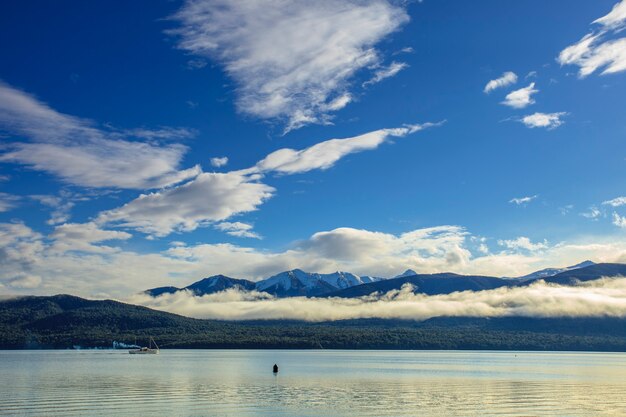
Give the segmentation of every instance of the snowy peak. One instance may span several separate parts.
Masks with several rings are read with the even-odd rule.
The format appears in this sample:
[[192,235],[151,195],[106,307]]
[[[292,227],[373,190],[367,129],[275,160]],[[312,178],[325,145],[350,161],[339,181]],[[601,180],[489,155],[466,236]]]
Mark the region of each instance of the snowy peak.
[[384,280],[384,278],[369,276],[360,276],[361,280],[364,284],[376,282]]
[[338,289],[348,288],[355,285],[359,285],[363,283],[361,277],[351,273],[338,271],[330,274],[320,274],[320,279]]
[[404,272],[392,278],[400,278],[412,276],[419,275],[415,271],[411,269],[408,269]]
[[283,272],[256,283],[256,290],[266,292],[278,296],[282,296],[315,295],[332,290],[334,287],[328,284],[321,279],[321,275],[316,273],[308,273],[298,269]]
[[190,291],[195,295],[203,295],[223,291],[230,288],[239,288],[245,290],[250,290],[254,288],[254,283],[248,280],[231,278],[223,275],[215,275],[196,282],[184,288],[184,290]]
[[522,280],[539,279],[551,277],[560,273],[583,268],[595,265],[595,263],[588,260],[572,266],[561,268],[548,268],[534,272],[530,274],[516,278]]
[[352,273],[340,271],[327,274],[305,272],[299,268],[279,273],[256,283],[245,279],[237,279],[221,275],[217,275],[202,279],[184,288],[170,287],[163,287],[151,289],[144,292],[154,297],[167,293],[173,293],[184,290],[190,291],[197,296],[219,292],[232,288],[248,291],[255,290],[268,293],[278,297],[301,296],[317,296],[367,283],[377,282],[382,279],[367,276],[361,277]]
[[363,278],[352,273],[339,271],[327,274],[309,273],[298,269],[283,272],[256,283],[256,290],[270,293],[277,296],[291,296],[295,295],[308,296],[320,295],[329,292],[347,288],[365,283],[374,282],[375,278],[367,277]]

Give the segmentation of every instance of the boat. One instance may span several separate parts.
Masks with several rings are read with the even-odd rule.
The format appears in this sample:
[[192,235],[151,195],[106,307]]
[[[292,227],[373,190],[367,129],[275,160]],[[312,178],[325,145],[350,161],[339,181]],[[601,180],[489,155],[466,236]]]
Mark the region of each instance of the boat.
[[[159,354],[160,349],[152,337],[150,337],[149,346],[147,347],[142,347],[137,349],[133,349],[129,350],[129,354]],[[151,346],[155,346],[154,348]]]

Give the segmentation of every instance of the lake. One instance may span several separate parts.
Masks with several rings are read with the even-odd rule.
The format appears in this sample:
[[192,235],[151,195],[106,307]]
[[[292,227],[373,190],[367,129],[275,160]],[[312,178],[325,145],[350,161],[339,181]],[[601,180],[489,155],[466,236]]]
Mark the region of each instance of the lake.
[[[124,350],[82,351],[0,351],[0,416],[358,416],[626,416],[626,354],[614,353],[427,351],[238,350],[162,350],[160,355],[130,355]],[[271,370],[275,362],[281,370],[275,376]]]

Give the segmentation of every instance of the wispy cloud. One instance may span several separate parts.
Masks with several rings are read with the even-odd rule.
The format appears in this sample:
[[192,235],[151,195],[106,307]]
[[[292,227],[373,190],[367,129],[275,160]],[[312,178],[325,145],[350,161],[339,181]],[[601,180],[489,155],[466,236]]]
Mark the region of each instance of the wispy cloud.
[[503,88],[512,85],[516,83],[519,77],[513,72],[509,71],[504,73],[501,77],[491,80],[485,85],[484,89],[484,93],[488,94],[494,90],[499,88]]
[[259,234],[253,231],[253,225],[241,222],[222,222],[215,225],[216,229],[223,231],[232,236],[239,237],[259,239],[263,238]]
[[545,128],[551,130],[560,126],[565,123],[561,118],[567,114],[566,112],[544,113],[537,112],[533,114],[525,116],[520,120],[525,125],[530,128]]
[[374,46],[409,20],[402,3],[379,0],[349,1],[339,2],[328,0],[305,2],[290,0],[277,0],[265,1],[187,0],[173,18],[180,26],[169,33],[178,37],[178,47],[197,56],[215,59],[223,65],[225,70],[237,83],[237,106],[240,111],[264,119],[280,119],[286,122],[286,131],[308,124],[328,122],[330,113],[338,109],[336,99],[349,97],[350,81],[357,72],[374,67],[380,63],[380,53]]
[[602,214],[602,212],[595,206],[591,206],[587,212],[580,213],[580,215],[586,218],[593,220],[597,220]]
[[[194,129],[184,128],[160,127],[155,129],[145,128],[137,128],[121,130],[117,131],[118,135],[122,138],[132,137],[149,140],[166,140],[170,141],[175,140],[189,139],[194,137],[198,134]],[[115,135],[116,131],[113,131],[110,135]]]
[[0,213],[3,212],[9,211],[17,207],[19,201],[21,197],[12,194],[0,192]]
[[381,68],[375,71],[373,77],[367,81],[362,84],[364,87],[370,85],[378,83],[385,79],[393,77],[401,71],[407,68],[408,64],[400,62],[392,62],[389,66]]
[[[159,145],[153,141],[157,139],[172,140],[190,137],[194,133],[187,129],[160,128],[155,131],[143,128],[124,131],[99,128],[92,121],[58,112],[29,94],[0,82],[0,129],[13,135],[28,138],[30,142],[14,141],[3,144],[0,155],[0,162],[19,163],[36,170],[48,172],[71,184],[90,187],[108,187],[137,189],[156,188],[174,184],[197,175],[200,170],[196,167],[181,171],[177,170],[187,148],[179,144]],[[123,137],[148,138],[150,142],[130,141]]]
[[539,92],[539,90],[535,89],[535,83],[531,82],[527,87],[516,90],[508,94],[502,104],[518,109],[523,108],[535,103],[535,100],[531,96]]
[[626,216],[622,216],[615,212],[614,211],[612,218],[612,223],[620,228],[626,229]]
[[509,249],[517,250],[521,249],[529,251],[536,251],[549,248],[547,241],[534,243],[530,241],[529,237],[520,237],[510,240],[498,240],[498,244],[505,247]]
[[316,169],[327,169],[331,167],[342,158],[353,153],[375,149],[392,137],[402,137],[432,127],[441,126],[444,122],[430,123],[407,125],[403,127],[390,129],[382,129],[351,138],[326,140],[310,147],[299,151],[287,148],[280,149],[270,154],[256,164],[252,171],[261,172],[274,172],[286,174],[292,174],[305,172]]
[[100,224],[112,224],[122,227],[132,228],[144,233],[160,237],[176,232],[187,232],[213,223],[225,221],[236,215],[253,211],[274,195],[276,190],[262,181],[264,175],[274,173],[286,175],[305,172],[317,169],[327,169],[348,154],[376,148],[391,137],[402,137],[429,127],[437,126],[442,123],[425,123],[389,129],[383,129],[352,138],[327,140],[300,151],[284,148],[272,153],[251,168],[223,173],[202,173],[192,180],[181,185],[148,194],[144,194],[120,207],[100,213],[96,220]]
[[508,202],[510,203],[518,205],[525,205],[536,199],[539,195],[532,195],[534,196],[529,196],[514,198],[513,198]]
[[626,197],[625,197],[621,196],[623,197],[618,197],[611,200],[604,201],[602,204],[605,205],[609,205],[613,207],[618,207],[626,205]]
[[59,195],[30,195],[29,197],[43,205],[52,208],[51,218],[46,222],[50,225],[60,224],[68,221],[70,217],[70,211],[75,205],[76,200],[80,199],[66,191],[62,191]]
[[567,47],[559,54],[558,61],[561,65],[575,65],[579,67],[579,77],[584,78],[601,69],[601,75],[626,71],[626,38],[615,37],[621,33],[626,25],[626,0],[622,0],[614,6],[610,13],[594,21],[596,28],[590,33],[586,35],[578,42]]
[[96,224],[92,222],[86,223],[67,223],[55,227],[54,231],[49,237],[55,241],[51,248],[52,252],[63,253],[70,251],[74,251],[94,253],[109,253],[118,251],[119,249],[99,244],[102,242],[114,240],[125,240],[129,239],[133,236],[126,232],[100,229]]

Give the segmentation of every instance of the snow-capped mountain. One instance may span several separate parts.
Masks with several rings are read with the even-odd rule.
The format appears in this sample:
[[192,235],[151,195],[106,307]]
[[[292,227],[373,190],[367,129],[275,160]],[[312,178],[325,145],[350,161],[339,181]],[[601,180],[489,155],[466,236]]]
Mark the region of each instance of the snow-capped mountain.
[[417,274],[410,269],[392,279],[385,279],[368,276],[359,276],[346,272],[338,272],[326,274],[311,273],[296,269],[283,272],[257,282],[218,275],[203,279],[184,288],[172,287],[161,287],[148,290],[144,292],[153,297],[184,290],[189,291],[198,296],[219,292],[232,288],[237,288],[243,291],[255,290],[268,293],[278,297],[303,296],[325,296],[354,297],[366,295],[376,292],[385,292],[399,289],[406,283],[411,283],[423,294],[446,294],[458,291],[478,291],[495,288],[527,285],[537,279],[545,279],[549,282],[557,282],[562,285],[574,285],[570,283],[582,280],[596,279],[601,276],[610,276],[625,275],[624,270],[626,266],[618,264],[595,264],[589,260],[579,264],[563,268],[549,268],[518,278],[504,278],[477,276],[468,276],[451,273],[425,274]]
[[256,283],[256,290],[283,297],[300,295],[303,296],[314,296],[371,282],[375,282],[376,278],[370,277],[360,277],[354,274],[340,271],[328,274],[310,273],[297,269],[283,272]]
[[590,266],[595,265],[595,263],[587,260],[581,263],[572,266],[561,268],[548,268],[534,272],[530,274],[520,277],[516,278],[517,280],[526,281],[524,280],[538,279],[550,277],[554,276],[563,272],[584,268]]
[[196,295],[201,295],[223,291],[230,288],[236,287],[243,290],[250,290],[254,289],[254,283],[244,279],[237,279],[221,275],[216,275],[211,277],[200,280],[184,288],[186,290],[192,291]]
[[198,281],[184,288],[172,287],[162,287],[146,290],[145,293],[151,296],[156,297],[165,294],[169,294],[185,290],[189,291],[198,296],[219,292],[231,288],[238,288],[244,290],[253,290],[255,287],[255,283],[244,279],[237,279],[221,275],[215,275]]
[[348,272],[337,272],[328,274],[310,273],[297,269],[283,272],[255,283],[249,280],[232,278],[222,275],[217,275],[203,279],[183,288],[173,287],[162,287],[150,289],[144,292],[154,297],[164,294],[185,290],[189,291],[198,296],[219,292],[231,288],[237,288],[247,291],[255,290],[269,293],[278,297],[295,296],[315,296],[367,283],[377,282],[382,279],[368,276],[361,277]]

